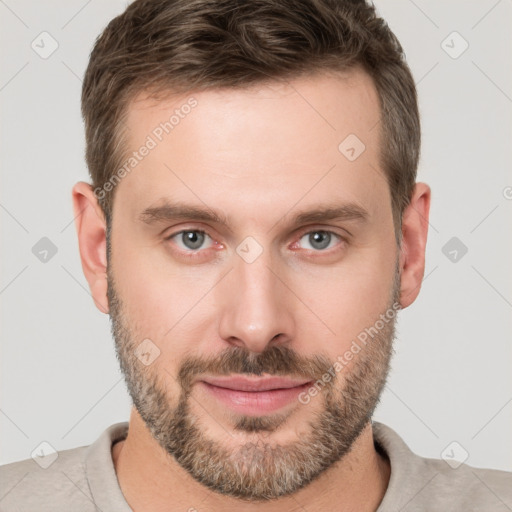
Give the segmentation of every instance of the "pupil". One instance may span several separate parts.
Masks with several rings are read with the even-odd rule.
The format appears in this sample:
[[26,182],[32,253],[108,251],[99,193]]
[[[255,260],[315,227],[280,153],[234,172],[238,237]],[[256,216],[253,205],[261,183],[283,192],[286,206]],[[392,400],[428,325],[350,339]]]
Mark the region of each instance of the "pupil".
[[327,248],[330,242],[330,234],[324,231],[318,231],[311,235],[310,236],[310,241],[314,247],[316,243],[316,248],[322,249]]
[[195,249],[199,248],[202,244],[204,236],[202,233],[194,232],[187,232],[185,233],[184,234],[184,242],[186,246],[192,249]]

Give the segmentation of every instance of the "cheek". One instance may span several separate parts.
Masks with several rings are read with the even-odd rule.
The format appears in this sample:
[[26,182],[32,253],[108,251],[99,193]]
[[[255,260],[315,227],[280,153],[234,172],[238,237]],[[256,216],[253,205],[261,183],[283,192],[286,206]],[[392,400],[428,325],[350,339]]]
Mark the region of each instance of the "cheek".
[[134,244],[129,248],[124,246],[120,239],[116,247],[117,251],[112,260],[116,290],[122,301],[128,324],[136,341],[149,338],[160,348],[163,357],[158,361],[167,361],[166,368],[180,360],[179,355],[190,350],[191,342],[196,343],[201,339],[199,335],[201,329],[203,338],[207,330],[212,329],[213,321],[208,324],[207,319],[215,318],[219,311],[206,310],[211,299],[208,293],[220,279],[225,269],[209,267],[191,269],[173,264],[170,258],[166,260],[164,248],[145,246]]
[[[347,349],[353,339],[366,328],[372,326],[382,313],[389,307],[395,272],[395,262],[393,252],[387,257],[385,252],[369,249],[357,253],[353,258],[345,260],[341,266],[318,270],[313,274],[301,275],[298,296],[307,298],[304,302],[320,319],[321,323],[312,315],[304,315],[295,317],[300,324],[298,332],[307,330],[310,336],[317,332],[316,338],[333,357]],[[331,340],[322,342],[318,337],[318,327]]]
[[[172,312],[176,303],[175,296],[181,292],[162,275],[158,267],[152,260],[151,254],[158,249],[143,246],[135,241],[119,227],[113,238],[112,267],[116,290],[122,302],[125,315],[134,336],[158,340],[162,334],[163,319],[167,319],[165,323],[167,331],[172,323]],[[127,240],[132,240],[128,244]]]

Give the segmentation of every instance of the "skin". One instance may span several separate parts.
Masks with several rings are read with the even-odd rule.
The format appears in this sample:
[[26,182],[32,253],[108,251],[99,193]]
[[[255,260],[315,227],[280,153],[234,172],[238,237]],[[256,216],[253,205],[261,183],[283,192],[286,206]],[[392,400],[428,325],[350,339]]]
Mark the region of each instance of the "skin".
[[[290,368],[303,370],[317,355],[332,363],[349,349],[353,340],[391,306],[398,266],[396,297],[404,309],[418,296],[423,276],[431,189],[419,182],[403,215],[401,248],[397,247],[393,222],[390,191],[379,160],[380,132],[373,128],[380,117],[378,95],[370,77],[358,68],[341,75],[318,75],[237,90],[215,90],[176,95],[157,101],[142,93],[129,105],[127,124],[130,129],[127,143],[132,151],[141,146],[148,134],[193,95],[199,104],[116,186],[113,212],[111,250],[107,279],[107,251],[104,216],[89,184],[78,182],[72,190],[82,266],[97,308],[108,314],[114,296],[122,300],[122,309],[115,310],[119,330],[114,330],[118,348],[150,338],[161,353],[147,368],[129,360],[141,379],[158,379],[170,412],[176,410],[182,387],[179,378],[185,360],[192,358],[201,370],[218,369],[219,353],[228,350],[261,356],[281,346],[300,358]],[[270,501],[244,500],[217,492],[197,481],[164,449],[134,406],[127,439],[113,446],[113,459],[121,489],[133,510],[273,511],[294,510],[376,510],[384,495],[390,476],[389,461],[374,449],[371,424],[367,421],[347,453],[295,492]],[[197,422],[204,437],[234,456],[250,442],[289,447],[312,434],[309,422],[326,412],[328,395],[343,405],[343,392],[364,356],[358,355],[340,371],[335,381],[307,405],[294,404],[281,414],[261,419],[268,429],[249,432],[239,427],[241,418],[206,394],[198,385],[190,384],[189,413]],[[226,214],[230,225],[192,220],[166,220],[150,226],[138,218],[144,209],[159,205],[165,198],[201,207],[207,206]],[[290,226],[294,214],[326,204],[355,204],[367,211],[367,219],[344,219]],[[164,239],[184,229],[206,231],[208,235],[195,260],[186,257],[187,248],[177,238]],[[349,134],[356,134],[367,148],[351,163],[337,148]],[[259,243],[263,252],[250,264],[240,257],[235,250],[248,235]],[[328,249],[317,250],[305,234],[329,230],[343,238],[333,237]],[[381,342],[389,355],[393,331],[384,331]],[[373,371],[384,379],[388,367],[385,357]]]

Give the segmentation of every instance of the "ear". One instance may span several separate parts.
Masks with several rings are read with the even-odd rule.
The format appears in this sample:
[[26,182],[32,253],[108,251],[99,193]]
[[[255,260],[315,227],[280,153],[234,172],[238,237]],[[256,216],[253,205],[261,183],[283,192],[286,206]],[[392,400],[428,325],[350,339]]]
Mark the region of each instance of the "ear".
[[97,308],[104,313],[109,313],[107,294],[107,268],[106,245],[106,222],[101,208],[91,186],[84,182],[77,182],[72,189],[72,197],[75,220],[75,226],[77,231],[82,268],[89,285],[92,297]]
[[401,307],[405,308],[412,304],[418,295],[420,290],[424,274],[425,266],[425,251],[427,238],[431,191],[429,186],[424,183],[416,183],[414,191],[410,202],[404,211],[402,218],[402,243],[400,253],[400,264],[401,276],[400,299]]

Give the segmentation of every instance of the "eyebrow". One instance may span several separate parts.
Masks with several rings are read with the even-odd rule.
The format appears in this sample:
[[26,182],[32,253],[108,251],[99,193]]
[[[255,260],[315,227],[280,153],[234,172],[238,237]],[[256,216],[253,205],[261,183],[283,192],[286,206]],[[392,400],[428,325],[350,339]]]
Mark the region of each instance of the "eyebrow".
[[[171,203],[167,201],[161,205],[144,209],[139,216],[139,220],[144,223],[149,225],[164,221],[181,220],[200,221],[211,222],[224,225],[231,231],[228,218],[223,214],[207,207],[204,208],[182,203]],[[291,225],[299,225],[309,223],[317,223],[336,220],[359,221],[366,221],[369,215],[366,209],[355,203],[347,203],[342,205],[321,205],[313,209],[298,212],[292,219]]]

